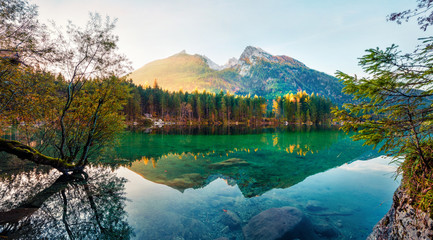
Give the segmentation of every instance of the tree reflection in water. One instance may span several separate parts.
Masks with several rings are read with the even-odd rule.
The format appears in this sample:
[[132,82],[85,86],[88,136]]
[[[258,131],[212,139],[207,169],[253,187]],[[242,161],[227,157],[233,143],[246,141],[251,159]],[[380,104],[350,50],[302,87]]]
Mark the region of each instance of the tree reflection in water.
[[0,224],[0,237],[26,239],[129,239],[133,233],[132,229],[128,224],[126,219],[127,215],[124,209],[126,200],[124,189],[126,179],[117,177],[110,168],[96,167],[87,167],[84,174],[72,177],[58,174],[55,170],[43,173],[39,171],[25,172],[11,176],[0,178]]

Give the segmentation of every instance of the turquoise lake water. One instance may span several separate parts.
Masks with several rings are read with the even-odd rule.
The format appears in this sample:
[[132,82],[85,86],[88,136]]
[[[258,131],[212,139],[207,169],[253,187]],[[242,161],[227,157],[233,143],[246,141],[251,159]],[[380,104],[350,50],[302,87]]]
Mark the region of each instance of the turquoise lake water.
[[[394,174],[397,166],[389,164],[390,160],[359,142],[353,142],[345,132],[330,129],[304,128],[300,129],[223,130],[213,131],[208,129],[170,130],[153,133],[125,133],[120,146],[109,156],[117,161],[122,160],[123,166],[96,165],[86,168],[88,177],[85,181],[64,182],[56,171],[43,168],[36,168],[23,162],[3,156],[0,174],[0,236],[27,239],[136,239],[217,239],[223,237],[230,239],[245,239],[243,229],[254,216],[268,209],[290,206],[302,211],[314,227],[327,230],[318,232],[319,239],[365,239],[379,220],[384,216],[391,206],[393,193],[400,183]],[[227,215],[236,218],[236,227],[227,221]]]

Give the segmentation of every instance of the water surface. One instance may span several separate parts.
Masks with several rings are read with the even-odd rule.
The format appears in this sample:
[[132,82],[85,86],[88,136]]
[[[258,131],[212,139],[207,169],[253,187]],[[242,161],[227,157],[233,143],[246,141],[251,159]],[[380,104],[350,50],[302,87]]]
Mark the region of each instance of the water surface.
[[[125,165],[121,168],[104,165],[92,166],[86,169],[88,176],[82,180],[66,181],[54,170],[29,166],[24,162],[2,155],[0,169],[0,235],[14,238],[75,239],[216,239],[220,237],[231,239],[243,239],[242,227],[254,216],[270,208],[290,206],[300,209],[311,221],[313,225],[330,230],[334,234],[320,237],[324,239],[365,239],[374,225],[388,210],[392,201],[392,195],[398,185],[398,181],[394,181],[395,166],[388,165],[389,159],[383,158],[371,148],[362,147],[362,142],[353,142],[345,132],[328,129],[235,129],[217,130],[207,129],[171,130],[154,133],[129,132],[124,135],[120,146],[102,162],[121,162]],[[235,215],[239,220],[240,227],[234,227],[226,222],[227,214]]]

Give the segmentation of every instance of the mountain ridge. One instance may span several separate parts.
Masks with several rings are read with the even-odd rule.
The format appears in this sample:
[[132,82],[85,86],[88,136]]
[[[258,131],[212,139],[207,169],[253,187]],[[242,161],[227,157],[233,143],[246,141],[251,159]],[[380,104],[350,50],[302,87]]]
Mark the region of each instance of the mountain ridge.
[[192,55],[183,51],[167,58],[153,61],[134,71],[129,76],[136,85],[151,85],[156,78],[160,87],[172,91],[184,90],[182,91],[205,90],[214,92],[225,91],[229,91],[236,94],[262,96],[268,99],[272,99],[278,96],[282,96],[288,93],[295,93],[298,91],[305,91],[309,93],[315,93],[328,97],[335,102],[340,104],[348,100],[341,92],[343,85],[334,77],[310,68],[303,63],[291,57],[283,55],[273,55],[260,48],[251,46],[247,46],[238,59],[232,57],[225,65],[219,65],[204,55],[196,54]]

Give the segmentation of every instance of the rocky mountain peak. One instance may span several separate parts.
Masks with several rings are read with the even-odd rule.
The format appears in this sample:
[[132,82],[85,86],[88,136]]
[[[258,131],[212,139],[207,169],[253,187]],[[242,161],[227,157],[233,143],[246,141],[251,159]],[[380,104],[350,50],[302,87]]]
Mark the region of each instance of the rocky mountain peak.
[[271,60],[272,56],[272,55],[260,48],[251,46],[247,46],[241,55],[239,59],[239,61],[243,61],[250,64],[254,64],[258,59]]
[[236,67],[239,63],[238,59],[237,59],[234,57],[233,57],[229,59],[227,63],[223,66],[224,70],[226,68],[229,68]]
[[[238,59],[234,58],[230,58],[227,63],[223,65],[219,65],[211,60],[211,59],[204,55],[200,55],[196,54],[197,56],[201,57],[204,61],[211,69],[216,70],[221,70],[229,68],[234,68],[238,70],[241,76],[247,75],[251,67],[256,64],[260,61],[263,61],[296,67],[307,68],[303,63],[297,60],[287,56],[283,55],[273,55],[269,53],[258,47],[251,46],[247,46],[242,53]],[[186,54],[185,50],[177,54],[178,55]]]
[[158,78],[158,85],[165,89],[172,91],[177,91],[180,89],[191,92],[195,89],[204,89],[218,92],[222,89],[241,95],[245,95],[249,94],[254,95],[263,96],[269,99],[273,99],[278,95],[284,94],[290,92],[295,92],[301,89],[309,93],[314,92],[327,97],[338,103],[347,102],[346,97],[341,94],[341,90],[343,86],[336,78],[306,67],[302,62],[284,55],[272,55],[260,48],[249,46],[242,53],[240,58],[231,58],[225,66],[220,66],[205,56],[196,54],[191,55],[183,51],[167,58],[154,61],[147,64],[133,72],[129,77],[138,85],[152,84]]
[[218,65],[218,64],[214,62],[206,56],[204,55],[199,55],[206,63],[211,69],[216,70],[221,70],[225,67]]
[[186,50],[183,50],[178,53],[174,55],[183,55],[187,54]]
[[238,61],[237,67],[241,76],[247,76],[252,65],[255,65],[259,60],[272,61],[273,56],[262,49],[257,47],[249,46],[247,46],[241,55]]
[[242,76],[248,75],[251,67],[260,61],[263,61],[296,67],[307,68],[307,66],[301,62],[297,60],[287,56],[283,55],[272,55],[260,48],[251,46],[247,46],[239,58],[237,66]]

